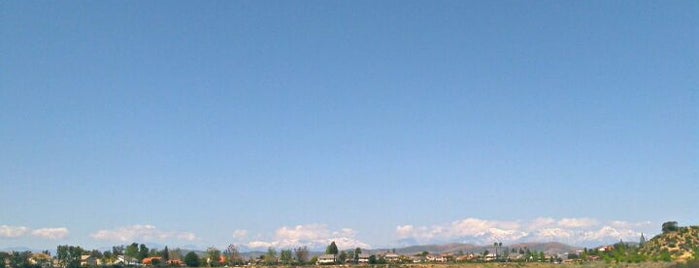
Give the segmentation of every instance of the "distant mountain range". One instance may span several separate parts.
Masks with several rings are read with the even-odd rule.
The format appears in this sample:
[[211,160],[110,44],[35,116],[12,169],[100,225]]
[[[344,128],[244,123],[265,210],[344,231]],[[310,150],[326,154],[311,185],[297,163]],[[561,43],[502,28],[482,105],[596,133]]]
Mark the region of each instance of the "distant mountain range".
[[[373,254],[387,252],[393,252],[404,255],[415,255],[423,252],[427,252],[430,254],[445,254],[468,253],[481,253],[487,250],[493,252],[495,248],[491,245],[479,245],[460,243],[448,243],[450,244],[434,245],[417,245],[400,248],[390,249],[376,249],[366,250],[368,254]],[[543,242],[541,243],[520,243],[508,245],[506,244],[503,245],[503,250],[509,250],[513,249],[518,250],[527,248],[533,251],[542,251],[548,254],[559,254],[578,251],[580,248],[556,242]]]
[[[481,253],[486,250],[490,251],[494,251],[493,245],[478,245],[462,243],[448,243],[450,244],[432,245],[416,245],[399,248],[365,249],[363,251],[368,254],[376,254],[396,251],[397,254],[408,255],[415,255],[426,251],[431,254],[445,254],[468,253]],[[579,250],[580,248],[556,242],[548,242],[544,243],[520,243],[509,245],[503,245],[503,249],[511,250],[512,249],[518,250],[527,248],[533,251],[542,251],[548,254],[560,254]],[[169,247],[171,250],[179,248],[186,252],[192,251],[203,254],[207,249],[193,245],[186,245],[179,247]],[[246,257],[257,257],[266,253],[266,251],[252,250],[245,248],[240,248],[241,254]],[[24,247],[10,247],[0,249],[0,251],[8,252],[13,251],[25,251],[40,252],[43,250]],[[154,248],[161,249],[165,247],[164,245],[148,243],[146,245],[150,248]],[[324,253],[319,251],[312,251],[309,253],[314,256]],[[101,251],[111,250],[110,246],[97,249]],[[49,249],[49,251],[55,251],[55,249]]]

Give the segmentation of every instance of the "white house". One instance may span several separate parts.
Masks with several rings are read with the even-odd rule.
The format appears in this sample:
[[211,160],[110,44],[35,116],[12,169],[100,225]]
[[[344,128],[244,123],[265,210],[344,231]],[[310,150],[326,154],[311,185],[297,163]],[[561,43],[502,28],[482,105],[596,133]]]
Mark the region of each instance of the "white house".
[[335,255],[331,254],[325,254],[318,257],[316,264],[321,264],[319,265],[326,264],[334,264],[336,260]]

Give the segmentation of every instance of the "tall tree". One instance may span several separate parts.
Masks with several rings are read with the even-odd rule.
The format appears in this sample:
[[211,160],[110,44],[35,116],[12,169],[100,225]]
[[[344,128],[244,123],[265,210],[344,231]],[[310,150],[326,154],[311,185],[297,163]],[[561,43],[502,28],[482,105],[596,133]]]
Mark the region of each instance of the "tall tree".
[[170,258],[169,250],[167,246],[165,246],[163,251],[162,251],[161,255],[164,261],[167,262]]
[[309,251],[307,247],[305,246],[301,247],[299,247],[295,249],[294,248],[294,253],[298,262],[301,264],[304,264],[308,262],[309,260]]
[[138,243],[134,242],[132,244],[128,245],[125,249],[124,255],[129,258],[128,262],[131,262],[131,260],[136,259],[138,258],[139,252],[139,247]]
[[229,259],[230,264],[235,265],[239,265],[244,264],[243,258],[242,257],[238,249],[235,245],[231,244],[227,247],[225,254]]
[[149,251],[148,247],[144,244],[140,244],[139,247],[137,258],[140,261],[148,257]]
[[200,261],[199,257],[195,252],[191,251],[185,255],[184,260],[185,264],[189,267],[199,267],[200,265]]
[[495,254],[496,260],[498,256],[498,243],[496,242],[494,242]]
[[21,252],[13,251],[11,260],[13,268],[30,268],[30,259],[32,255],[31,251],[23,251]]
[[330,245],[328,247],[327,245],[326,252],[324,253],[329,254],[336,255],[340,252],[338,252],[338,247],[336,245],[335,241],[332,241]]
[[359,257],[361,253],[362,253],[361,248],[357,247],[354,251],[353,258],[355,264],[357,264],[359,261]]
[[337,261],[340,264],[344,264],[346,261],[348,256],[346,252],[345,251],[341,251],[338,256]]
[[123,255],[125,247],[122,245],[118,246],[113,246],[112,249],[112,255],[116,256]]
[[6,252],[0,252],[0,268],[5,268],[6,266],[6,259],[7,261],[10,257],[10,254]]
[[292,263],[293,258],[292,251],[289,249],[285,250],[281,250],[280,255],[280,260],[282,264],[287,265]]
[[80,267],[80,260],[82,253],[83,255],[84,250],[78,246],[59,245],[57,248],[57,258],[63,267],[70,268],[75,268]]
[[207,249],[207,253],[208,265],[211,267],[216,267],[220,265],[221,254],[220,250],[219,250],[214,247],[211,247]]
[[175,249],[170,251],[169,254],[169,256],[171,260],[183,260],[184,255],[182,254],[182,250],[179,248],[175,248]]
[[264,260],[265,264],[269,265],[273,265],[277,263],[277,253],[275,248],[271,247],[269,247],[267,252],[268,253],[264,255]]

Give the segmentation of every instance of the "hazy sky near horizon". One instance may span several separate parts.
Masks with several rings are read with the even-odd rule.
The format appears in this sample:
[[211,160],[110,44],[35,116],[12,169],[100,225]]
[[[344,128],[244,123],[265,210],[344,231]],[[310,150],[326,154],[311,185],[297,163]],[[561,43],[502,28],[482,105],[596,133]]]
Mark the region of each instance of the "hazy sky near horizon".
[[0,14],[0,247],[54,248],[62,243],[92,248],[141,241],[173,246],[223,247],[231,242],[246,248],[321,246],[334,239],[343,247],[393,247],[415,243],[517,241],[559,241],[579,245],[637,239],[639,232],[657,233],[663,221],[676,220],[682,225],[698,224],[699,182],[699,1],[108,1],[1,1]]

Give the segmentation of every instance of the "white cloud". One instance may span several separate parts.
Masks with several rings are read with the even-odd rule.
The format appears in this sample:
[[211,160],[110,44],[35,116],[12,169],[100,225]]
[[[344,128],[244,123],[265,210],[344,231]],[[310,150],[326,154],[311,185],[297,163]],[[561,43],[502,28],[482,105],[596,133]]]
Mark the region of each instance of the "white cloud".
[[264,248],[273,247],[273,243],[269,242],[259,241],[250,241],[247,246],[251,248]]
[[306,246],[312,249],[322,249],[334,240],[339,249],[346,249],[358,247],[365,248],[370,248],[369,245],[356,239],[356,231],[349,228],[345,228],[335,231],[330,230],[326,225],[318,224],[310,224],[308,225],[299,225],[292,227],[283,226],[275,231],[275,238],[271,241],[264,241],[258,240],[249,242],[247,246],[251,248],[265,248],[269,247],[282,248],[290,248],[302,246]]
[[652,223],[650,221],[638,222],[637,222],[617,221],[612,221],[609,225],[615,228],[620,228],[624,229],[635,228],[649,227]]
[[14,226],[0,225],[0,238],[16,238],[25,235],[29,230],[29,228],[22,226]]
[[630,229],[619,228],[615,228],[610,226],[604,226],[598,230],[594,231],[588,231],[583,233],[584,239],[590,241],[598,241],[607,239],[624,240],[629,241],[638,239],[641,233]]
[[535,219],[529,223],[527,227],[529,231],[534,231],[546,228],[551,228],[555,227],[557,222],[556,220],[552,218],[541,217]]
[[593,219],[587,218],[564,218],[557,222],[559,226],[565,228],[586,228],[590,227],[595,226],[597,225],[597,221]]
[[570,231],[559,228],[545,228],[540,230],[535,233],[535,235],[536,239],[545,241],[565,239],[566,240],[572,237],[573,235],[574,234]]
[[59,228],[45,228],[37,229],[31,232],[33,236],[42,238],[47,239],[55,240],[59,239],[63,239],[67,237],[69,233],[68,229],[63,227]]
[[398,225],[395,230],[395,236],[401,240],[412,240],[418,243],[463,242],[482,244],[488,244],[494,241],[515,242],[540,241],[555,241],[574,244],[601,243],[614,242],[620,239],[630,241],[638,238],[641,233],[635,229],[649,226],[650,222],[632,223],[615,221],[596,229],[600,225],[598,220],[589,218],[565,218],[561,219],[547,218],[539,218],[529,221],[510,221],[488,220],[473,218],[467,218],[449,223],[430,226]]
[[298,225],[292,228],[286,227],[287,226],[282,227],[276,231],[276,238],[282,240],[316,240],[325,238],[329,236],[330,232],[325,225],[312,224],[310,225]]
[[246,238],[248,234],[248,231],[246,230],[235,230],[232,235],[236,240],[241,240]]
[[416,227],[412,225],[407,225],[397,226],[396,231],[396,236],[400,239],[412,238],[422,243],[427,242],[436,242],[455,239],[461,241],[468,240],[467,242],[499,241],[511,241],[519,239],[528,235],[528,233],[521,230],[519,222],[513,221],[501,221],[485,220],[473,218],[468,218],[441,225],[435,225],[428,227]]
[[468,218],[463,220],[453,222],[442,233],[452,236],[456,236],[461,237],[466,236],[487,237],[491,237],[491,239],[500,240],[514,240],[526,236],[526,233],[520,231],[520,224],[514,221],[500,221],[484,220],[472,218]]
[[131,226],[123,227],[112,230],[101,230],[91,235],[92,238],[99,240],[104,240],[125,242],[141,240],[149,241],[158,240],[175,239],[189,241],[197,240],[196,234],[185,232],[162,231],[151,225],[133,225]]
[[414,233],[415,228],[411,225],[405,225],[401,226],[397,226],[396,229],[396,234],[400,240],[401,239],[411,237],[415,235],[415,231]]

